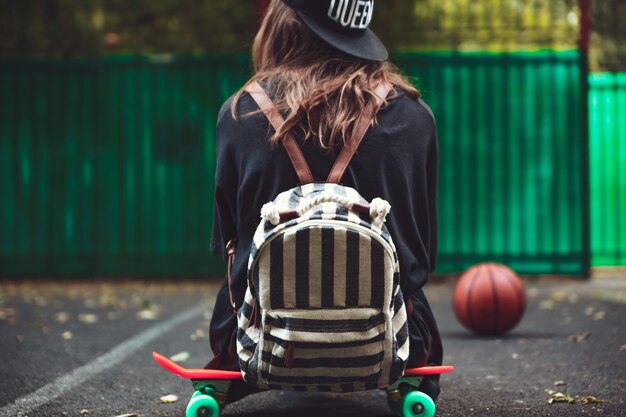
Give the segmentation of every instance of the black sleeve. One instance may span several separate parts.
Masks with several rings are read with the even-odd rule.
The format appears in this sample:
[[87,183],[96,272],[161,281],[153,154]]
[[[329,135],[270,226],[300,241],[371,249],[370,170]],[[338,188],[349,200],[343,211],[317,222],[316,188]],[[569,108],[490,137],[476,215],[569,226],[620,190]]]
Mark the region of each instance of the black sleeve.
[[215,192],[213,218],[213,226],[211,244],[211,252],[225,259],[227,258],[227,252],[225,248],[228,242],[236,237],[237,189],[238,181],[232,146],[235,120],[234,121],[230,111],[232,99],[225,102],[220,111],[218,117],[216,135],[216,160],[215,183]]
[[438,143],[436,129],[436,124],[434,116],[427,104],[420,99],[419,102],[429,113],[432,119],[432,129],[429,133],[427,145],[426,177],[427,193],[428,227],[428,237],[426,243],[428,252],[429,268],[431,274],[436,267],[438,248],[438,214],[437,205],[438,183],[439,158]]
[[428,246],[430,271],[432,273],[436,268],[438,249],[438,215],[437,204],[438,182],[438,169],[439,165],[438,148],[436,133],[437,132],[433,130],[434,136],[431,143],[431,148],[428,156],[427,175],[429,213],[430,217],[429,244]]

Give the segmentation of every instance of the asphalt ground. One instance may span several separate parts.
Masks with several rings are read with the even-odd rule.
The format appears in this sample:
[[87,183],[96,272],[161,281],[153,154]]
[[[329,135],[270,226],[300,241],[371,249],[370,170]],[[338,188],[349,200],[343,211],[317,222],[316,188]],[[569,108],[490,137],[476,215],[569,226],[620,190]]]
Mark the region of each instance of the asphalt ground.
[[[206,335],[217,281],[67,281],[53,282],[39,281],[5,281],[0,284],[0,416],[60,417],[65,416],[183,416],[192,388],[190,382],[165,372],[152,360],[151,352],[155,350],[169,356],[176,355],[185,367],[202,367],[211,358]],[[558,278],[525,280],[528,304],[524,319],[510,334],[500,337],[479,337],[468,332],[455,319],[450,302],[454,280],[433,281],[426,289],[444,340],[445,362],[456,366],[456,372],[442,376],[442,393],[437,404],[439,416],[626,416],[626,277],[612,277],[584,280]],[[226,407],[222,416],[269,416],[276,417],[391,416],[383,391],[353,394],[308,394],[284,392],[271,392],[254,395]],[[176,395],[179,401],[164,403],[160,398],[167,395]],[[571,402],[549,402],[560,394]]]

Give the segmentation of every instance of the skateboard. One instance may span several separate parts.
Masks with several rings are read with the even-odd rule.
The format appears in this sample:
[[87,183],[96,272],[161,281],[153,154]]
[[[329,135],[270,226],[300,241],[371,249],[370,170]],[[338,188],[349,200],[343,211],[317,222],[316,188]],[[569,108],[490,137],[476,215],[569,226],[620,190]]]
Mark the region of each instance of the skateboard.
[[[191,369],[183,367],[157,352],[153,352],[153,359],[169,372],[184,378],[190,379],[195,391],[190,400],[186,410],[186,417],[219,417],[221,411],[227,404],[227,393],[231,383],[235,381],[243,380],[241,372],[205,369]],[[419,385],[425,376],[442,374],[452,372],[455,367],[449,366],[434,366],[406,369],[403,376],[392,385],[387,388],[387,399],[390,407],[399,417],[434,417],[436,409],[434,402],[428,395],[418,390]]]

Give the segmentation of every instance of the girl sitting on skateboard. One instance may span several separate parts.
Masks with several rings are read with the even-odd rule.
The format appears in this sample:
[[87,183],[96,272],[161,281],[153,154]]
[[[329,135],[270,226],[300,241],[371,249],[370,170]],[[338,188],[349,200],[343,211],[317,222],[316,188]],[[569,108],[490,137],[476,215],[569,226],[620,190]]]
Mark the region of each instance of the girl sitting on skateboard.
[[[241,306],[247,286],[247,265],[253,238],[262,206],[281,192],[298,185],[298,178],[281,144],[289,133],[295,137],[316,181],[324,182],[340,150],[351,136],[357,120],[374,96],[374,91],[381,82],[390,82],[393,87],[344,174],[342,184],[354,188],[367,200],[380,196],[389,202],[392,208],[386,224],[395,243],[400,263],[400,287],[404,294],[408,317],[410,348],[408,367],[442,364],[442,344],[435,320],[422,289],[435,267],[437,251],[437,194],[438,150],[434,117],[416,89],[389,63],[387,50],[368,26],[372,18],[374,2],[351,0],[272,0],[253,45],[252,55],[255,73],[248,83],[257,82],[266,90],[286,122],[278,132],[270,128],[268,121],[247,92],[241,90],[224,103],[218,117],[217,129],[214,224],[211,249],[216,254],[233,261],[229,279],[225,279],[216,300],[210,326],[210,343],[214,356],[207,368],[239,371],[237,351],[237,316],[232,312]],[[439,393],[439,376],[424,378],[420,389],[436,400]],[[232,402],[256,390],[243,383],[233,383],[228,399]]]

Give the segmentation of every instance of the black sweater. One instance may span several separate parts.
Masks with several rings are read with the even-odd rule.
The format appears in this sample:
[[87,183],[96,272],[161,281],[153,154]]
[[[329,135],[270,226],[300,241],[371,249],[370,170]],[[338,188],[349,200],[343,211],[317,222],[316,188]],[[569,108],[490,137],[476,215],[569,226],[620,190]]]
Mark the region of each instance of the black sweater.
[[[435,322],[421,289],[435,267],[437,248],[437,194],[438,150],[434,117],[425,103],[400,91],[396,98],[390,93],[388,104],[380,110],[377,116],[378,123],[367,132],[343,178],[342,184],[354,188],[368,201],[378,197],[388,201],[392,207],[386,223],[397,250],[400,263],[401,287],[406,297],[410,295],[415,309],[410,316],[411,352],[408,365],[441,364],[441,345]],[[238,242],[232,277],[232,290],[237,306],[242,303],[246,287],[246,272],[252,237],[259,222],[261,207],[279,194],[297,185],[298,179],[285,151],[279,147],[272,147],[268,139],[273,132],[267,120],[248,94],[244,92],[236,108],[237,118],[233,118],[230,111],[232,97],[225,102],[218,116],[217,129],[214,223],[211,250],[226,259],[225,247],[228,241],[236,237]],[[211,346],[216,357],[209,366],[237,369],[234,336],[236,322],[229,304],[228,289],[225,282],[217,298],[211,325]],[[337,155],[321,152],[313,139],[305,142],[297,138],[316,181],[324,182]]]

